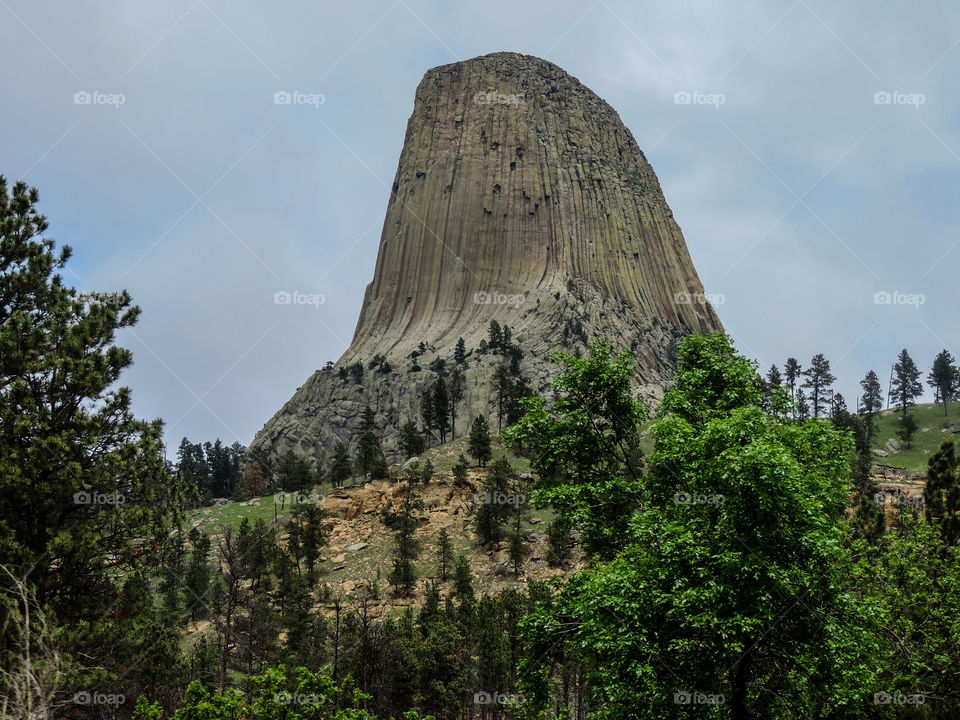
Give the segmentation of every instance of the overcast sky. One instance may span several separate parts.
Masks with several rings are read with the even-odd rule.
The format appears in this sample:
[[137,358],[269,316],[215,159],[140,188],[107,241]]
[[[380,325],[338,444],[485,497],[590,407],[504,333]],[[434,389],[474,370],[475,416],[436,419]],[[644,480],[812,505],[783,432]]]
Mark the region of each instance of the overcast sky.
[[[129,290],[144,312],[138,325],[119,339],[134,352],[135,366],[125,374],[138,416],[165,419],[168,444],[217,439],[245,443],[313,371],[342,354],[352,336],[365,285],[372,276],[383,216],[416,86],[428,68],[502,49],[537,55],[560,65],[610,103],[629,127],[658,174],[708,294],[739,349],[766,368],[794,354],[805,364],[816,351],[828,356],[851,407],[863,373],[874,367],[885,383],[898,350],[906,346],[925,372],[941,347],[960,354],[957,288],[960,265],[960,104],[960,13],[954,3],[836,3],[819,0],[732,2],[539,1],[435,2],[416,0],[257,3],[210,0],[46,3],[29,0],[0,0],[0,44],[5,50],[0,78],[0,173],[38,187],[51,238],[75,248],[66,280],[84,290]],[[324,295],[320,306],[273,304],[274,293],[285,290]],[[305,104],[275,104],[275,93],[297,91]]]

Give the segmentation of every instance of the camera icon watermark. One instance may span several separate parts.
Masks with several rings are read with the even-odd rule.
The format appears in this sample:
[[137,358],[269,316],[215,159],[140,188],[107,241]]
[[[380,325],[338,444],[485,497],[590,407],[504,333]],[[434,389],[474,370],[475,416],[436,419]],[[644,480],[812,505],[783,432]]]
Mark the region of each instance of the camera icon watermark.
[[906,694],[896,690],[892,693],[885,691],[874,693],[874,703],[877,705],[907,705],[918,706],[925,703],[925,694],[921,693],[913,694]]
[[912,306],[918,309],[921,305],[925,304],[926,299],[924,294],[918,293],[906,293],[894,290],[893,292],[883,290],[874,293],[873,298],[874,305],[903,305]]
[[680,291],[674,294],[673,299],[675,304],[680,305],[704,305],[709,304],[713,306],[721,305],[725,303],[725,295],[709,293]]
[[73,695],[73,703],[79,705],[105,705],[117,707],[125,703],[125,696],[122,694],[111,694],[94,691],[79,691]]
[[481,505],[489,504],[500,505],[521,506],[527,502],[527,496],[524,494],[516,494],[496,492],[492,493],[486,492],[478,492],[473,497],[474,503]]
[[725,704],[725,696],[722,694],[710,694],[697,691],[681,691],[673,694],[673,703],[679,705],[709,705],[718,706]]
[[275,504],[284,505],[320,504],[324,500],[324,495],[319,493],[278,492],[273,495]]
[[325,303],[325,295],[321,294],[316,294],[304,293],[296,291],[291,292],[282,290],[273,294],[273,303],[277,305],[313,305],[319,309],[319,306]]
[[925,505],[925,501],[923,495],[906,493],[899,490],[889,491],[881,491],[874,494],[874,503],[882,507],[891,501],[894,506],[903,506],[915,510],[921,510]]
[[326,102],[325,94],[315,93],[306,93],[294,90],[292,91],[281,90],[274,93],[273,98],[274,105],[304,105],[311,106],[317,109]]
[[492,104],[511,105],[516,107],[525,103],[525,97],[523,94],[509,93],[503,93],[496,90],[488,90],[485,92],[478,92],[473,95],[473,102],[476,104]]
[[110,493],[103,493],[84,491],[80,491],[74,494],[73,499],[75,505],[123,505],[126,499],[124,495],[118,492]]
[[285,691],[274,693],[274,703],[285,705],[320,705],[326,703],[326,696],[322,694],[296,692],[292,693]]
[[518,308],[524,303],[525,299],[524,295],[518,294],[508,294],[484,291],[474,292],[474,303],[484,305],[492,304],[495,305],[509,305]]
[[925,95],[921,93],[907,93],[896,91],[884,91],[875,92],[873,96],[873,101],[875,105],[908,105],[917,108],[925,103],[926,99]]
[[712,106],[718,108],[726,102],[726,98],[724,94],[720,93],[709,93],[698,91],[692,91],[682,90],[675,93],[673,99],[675,105],[703,105]]
[[521,705],[525,700],[525,695],[518,693],[502,693],[496,692],[490,693],[486,691],[474,692],[474,705]]
[[98,91],[87,91],[78,91],[73,94],[73,103],[76,105],[103,105],[112,106],[117,109],[126,102],[125,94],[119,93],[106,93]]
[[674,494],[673,499],[674,503],[680,505],[694,505],[699,504],[722,505],[725,501],[725,496],[721,494],[705,494],[694,492],[680,491]]

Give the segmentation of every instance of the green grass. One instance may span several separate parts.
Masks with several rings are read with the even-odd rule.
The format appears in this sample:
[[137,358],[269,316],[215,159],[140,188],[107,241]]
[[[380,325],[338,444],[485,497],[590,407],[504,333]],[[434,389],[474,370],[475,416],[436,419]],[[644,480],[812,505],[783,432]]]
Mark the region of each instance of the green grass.
[[960,435],[960,403],[948,403],[946,417],[942,405],[921,404],[909,409],[919,428],[913,439],[909,449],[898,437],[896,432],[899,426],[899,413],[896,409],[893,413],[879,418],[878,429],[874,439],[873,447],[883,449],[886,442],[892,438],[901,443],[902,450],[885,457],[874,457],[877,463],[919,472],[925,472],[930,458],[937,450],[945,439],[957,440]]

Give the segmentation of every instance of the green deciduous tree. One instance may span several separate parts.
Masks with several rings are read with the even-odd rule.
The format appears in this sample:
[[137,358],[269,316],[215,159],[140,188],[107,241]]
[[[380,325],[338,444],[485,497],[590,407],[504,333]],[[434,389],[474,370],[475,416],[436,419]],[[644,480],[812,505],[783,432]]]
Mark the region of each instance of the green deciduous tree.
[[529,704],[539,707],[544,699],[549,657],[560,639],[570,638],[582,668],[595,717],[606,720],[676,717],[675,693],[723,694],[730,718],[792,716],[802,707],[826,717],[861,699],[873,676],[874,637],[866,627],[868,610],[848,596],[844,585],[850,562],[845,550],[845,510],[849,489],[849,438],[824,423],[788,424],[762,410],[762,391],[753,364],[736,354],[725,335],[688,337],[680,347],[676,384],[666,392],[654,430],[655,448],[641,486],[644,512],[632,515],[625,533],[629,539],[611,560],[577,574],[555,600],[543,604],[525,624],[528,645],[521,665]]
[[595,340],[586,359],[560,353],[549,356],[566,367],[553,386],[558,396],[549,411],[541,397],[525,400],[526,415],[504,432],[505,441],[511,445],[531,447],[533,454],[532,466],[541,478],[533,493],[534,505],[552,505],[560,515],[568,516],[576,528],[582,531],[582,540],[588,551],[609,559],[624,544],[629,521],[640,505],[639,483],[642,463],[639,448],[640,425],[646,416],[646,409],[633,398],[631,384],[635,371],[635,360],[626,352],[611,359],[610,346]]

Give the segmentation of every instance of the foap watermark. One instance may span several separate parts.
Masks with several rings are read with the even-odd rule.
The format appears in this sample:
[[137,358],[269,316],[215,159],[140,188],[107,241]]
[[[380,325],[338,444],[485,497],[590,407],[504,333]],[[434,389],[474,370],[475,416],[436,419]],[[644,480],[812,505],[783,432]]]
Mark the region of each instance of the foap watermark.
[[274,105],[304,105],[311,106],[317,109],[326,102],[325,95],[318,93],[306,93],[294,90],[292,91],[281,90],[274,93],[273,99]]
[[674,303],[678,305],[702,305],[709,304],[713,306],[721,305],[725,303],[725,295],[709,293],[680,291],[674,294]]
[[709,93],[698,91],[692,91],[682,90],[674,93],[674,104],[679,105],[704,105],[713,106],[717,108],[725,103],[726,99],[724,94],[720,93]]
[[525,695],[518,693],[502,693],[496,692],[490,693],[486,691],[479,691],[474,694],[474,705],[505,705],[509,704],[518,705],[523,703],[525,699]]
[[126,102],[125,94],[119,93],[108,93],[97,91],[78,91],[73,94],[73,103],[76,105],[103,105],[112,106],[117,109]]
[[285,705],[320,705],[326,703],[326,696],[322,694],[296,692],[292,693],[286,691],[282,691],[274,694],[274,702]]
[[274,496],[275,504],[284,505],[319,504],[323,501],[325,495],[318,493],[277,492]]
[[116,694],[104,693],[97,691],[79,691],[73,695],[73,703],[79,705],[105,705],[117,707],[125,703],[125,696],[122,694]]
[[295,291],[291,292],[285,291],[279,291],[273,294],[273,302],[277,305],[312,305],[318,308],[325,303],[325,296],[322,294],[314,294]]
[[519,506],[527,503],[527,496],[524,494],[516,494],[496,492],[492,493],[486,492],[475,493],[473,497],[474,503],[482,505],[489,504]]
[[908,105],[917,108],[925,103],[926,99],[925,95],[921,93],[907,93],[896,91],[883,91],[874,92],[873,99],[874,105]]
[[73,495],[74,504],[79,505],[122,505],[125,501],[125,496],[119,492],[107,493],[103,493],[83,491],[79,491]]
[[722,694],[711,694],[698,691],[682,691],[673,694],[673,700],[674,704],[681,705],[709,705],[718,706],[725,704],[725,696]]
[[474,94],[473,99],[474,103],[482,105],[487,104],[497,104],[517,106],[524,104],[525,98],[524,94],[508,93],[503,93],[497,90],[488,90],[485,92],[478,92]]
[[909,705],[918,706],[925,703],[925,696],[923,693],[911,694],[906,694],[899,691],[890,692],[884,691],[874,693],[874,703],[877,705]]
[[695,492],[681,491],[674,494],[673,499],[675,504],[688,505],[702,504],[721,505],[725,502],[725,497],[720,494],[704,494]]
[[896,489],[895,491],[878,491],[874,496],[874,502],[878,505],[885,506],[889,500],[896,506],[904,506],[916,510],[922,510],[925,504],[924,496],[917,494],[909,494]]
[[892,292],[884,290],[873,293],[873,300],[874,304],[879,305],[905,305],[917,308],[925,303],[925,295],[918,293],[905,293],[896,290]]
[[522,305],[525,300],[524,295],[518,294],[510,294],[482,291],[474,293],[474,300],[475,304],[488,305],[509,305],[518,308]]

